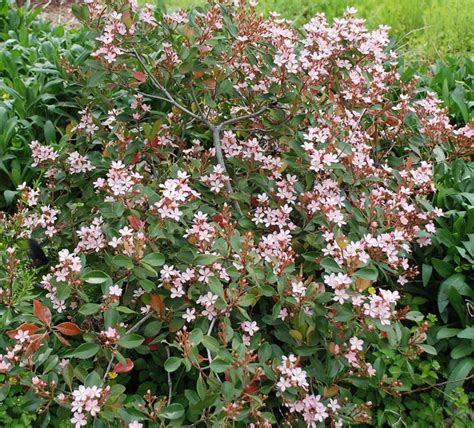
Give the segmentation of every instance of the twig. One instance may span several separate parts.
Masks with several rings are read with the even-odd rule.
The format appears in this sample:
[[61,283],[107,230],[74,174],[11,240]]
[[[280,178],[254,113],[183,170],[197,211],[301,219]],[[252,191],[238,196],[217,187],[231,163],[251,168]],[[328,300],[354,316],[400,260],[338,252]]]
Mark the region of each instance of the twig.
[[235,117],[222,122],[219,126],[221,128],[232,124],[241,121],[253,118],[263,113],[269,109],[269,106],[266,106],[255,112],[245,115],[239,117]]
[[[217,317],[214,317],[211,322],[208,330],[207,335],[210,336],[212,332],[214,326],[217,319]],[[209,365],[209,367],[212,361],[212,358],[210,350],[207,348],[206,347],[208,359]],[[221,381],[219,377],[216,372],[215,376],[216,374],[217,379],[218,379],[220,383]]]
[[[153,315],[153,312],[151,312],[141,319],[128,330],[125,332],[125,336],[132,333],[138,329],[141,325]],[[115,359],[115,355],[112,352],[116,350],[117,346],[118,345],[115,345],[112,351],[111,357],[103,377],[102,379],[101,386],[103,385],[110,371],[111,371],[112,365]]]
[[[168,407],[171,403],[172,397],[172,381],[170,372],[167,372],[168,384],[169,393],[168,394],[168,402],[167,400]],[[166,349],[167,357],[170,358],[170,353],[169,346],[166,346]]]
[[403,392],[402,391],[402,395],[409,395],[415,393],[424,391],[444,385],[457,382],[463,381],[463,382],[474,378],[474,374],[463,379],[451,380],[446,381],[427,386],[428,387],[419,388],[414,390]]
[[[213,139],[213,143],[216,153],[216,157],[219,164],[229,179],[225,184],[226,189],[230,196],[234,193],[227,170],[222,150],[220,135],[223,128],[238,122],[256,117],[268,110],[271,106],[266,106],[253,113],[231,118],[224,121],[217,125],[210,122],[204,114],[200,106],[196,96],[191,81],[190,84],[192,97],[200,114],[196,114],[173,98],[166,88],[162,85],[154,75],[138,52],[133,47],[132,52],[139,62],[152,83],[155,87],[165,95],[163,96],[148,94],[138,91],[141,94],[163,101],[168,102],[190,116],[194,119],[205,124],[212,133]],[[233,200],[234,209],[242,216],[242,211],[237,200]]]
[[150,79],[154,86],[165,94],[167,101],[184,112],[197,120],[208,124],[208,121],[195,114],[184,106],[176,101],[163,85],[159,82],[153,74],[148,68],[144,61],[135,49],[133,49],[134,55],[140,63],[143,68]]
[[[230,178],[228,173],[226,167],[222,151],[221,141],[220,138],[221,126],[217,126],[212,128],[213,138],[213,142],[216,153],[216,157],[218,162],[222,168],[224,173],[228,176],[229,180],[225,180],[225,185],[226,189],[230,197],[233,193],[233,189],[230,182]],[[233,203],[234,207],[241,217],[242,216],[242,212],[239,204],[237,200],[234,200]]]

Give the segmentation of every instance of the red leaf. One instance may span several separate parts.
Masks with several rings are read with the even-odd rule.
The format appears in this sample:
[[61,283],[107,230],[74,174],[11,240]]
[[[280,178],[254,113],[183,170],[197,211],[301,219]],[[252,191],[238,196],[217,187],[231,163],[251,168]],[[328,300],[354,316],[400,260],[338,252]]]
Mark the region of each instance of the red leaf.
[[12,339],[14,339],[18,332],[20,330],[28,332],[29,336],[31,336],[38,332],[41,328],[33,324],[29,323],[25,323],[21,325],[17,328],[18,329],[8,331],[6,334]]
[[117,373],[126,373],[132,370],[134,366],[134,364],[132,360],[128,358],[126,358],[125,361],[126,361],[126,365],[124,367],[123,364],[121,362],[117,363],[114,368],[113,371]]
[[131,164],[134,165],[138,163],[140,159],[140,152],[135,152],[132,160]]
[[45,306],[38,300],[34,299],[36,300],[33,300],[33,312],[34,314],[40,321],[49,326],[52,318],[50,310]]
[[136,216],[129,216],[127,217],[129,224],[133,230],[137,231],[143,227],[145,223]]
[[158,350],[158,346],[155,344],[149,344],[156,338],[152,336],[149,336],[145,338],[145,342],[150,350],[154,351]]
[[26,355],[29,356],[38,350],[43,340],[49,336],[45,334],[40,335],[38,334],[39,335],[34,335],[31,337],[31,341],[26,350]]
[[146,81],[147,79],[147,77],[145,73],[138,71],[136,71],[132,73],[133,77],[138,81],[142,83]]
[[64,335],[69,336],[73,336],[77,335],[81,333],[81,329],[75,323],[69,322],[64,322],[55,326],[55,329],[62,333]]
[[56,336],[61,343],[66,346],[70,347],[71,345],[70,343],[66,338],[59,334],[56,335]]
[[151,299],[149,303],[152,309],[160,314],[164,314],[165,310],[165,306],[161,297],[162,296],[160,296],[156,294],[152,294]]

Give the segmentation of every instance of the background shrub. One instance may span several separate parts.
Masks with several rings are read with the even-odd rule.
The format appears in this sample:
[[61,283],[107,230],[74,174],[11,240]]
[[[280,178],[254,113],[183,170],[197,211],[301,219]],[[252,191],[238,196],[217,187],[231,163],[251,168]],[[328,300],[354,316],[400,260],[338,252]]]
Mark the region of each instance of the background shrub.
[[[340,16],[347,7],[356,7],[360,16],[367,20],[368,28],[373,29],[382,24],[391,26],[391,35],[397,38],[399,47],[407,52],[407,56],[412,59],[433,60],[442,57],[445,61],[448,56],[459,55],[470,57],[474,54],[473,33],[474,24],[471,14],[465,12],[472,9],[472,0],[401,0],[397,1],[387,0],[302,0],[298,1],[280,0],[259,0],[258,5],[258,10],[265,14],[274,11],[281,13],[283,17],[294,20],[299,25],[304,24],[317,13],[325,13],[330,19]],[[179,0],[175,1],[163,1],[169,8],[184,7],[204,4],[205,0]]]
[[26,7],[20,9],[14,6],[15,2],[10,0],[0,0],[0,7],[0,208],[5,208],[11,204],[16,194],[15,188],[24,181],[31,182],[34,177],[33,171],[29,168],[30,156],[27,146],[32,140],[41,139],[57,147],[66,141],[66,126],[71,122],[77,109],[75,98],[78,94],[79,88],[68,79],[68,62],[72,65],[81,63],[88,56],[86,33],[75,30],[66,30],[62,27],[52,27],[50,23],[37,18],[39,10],[34,11]]

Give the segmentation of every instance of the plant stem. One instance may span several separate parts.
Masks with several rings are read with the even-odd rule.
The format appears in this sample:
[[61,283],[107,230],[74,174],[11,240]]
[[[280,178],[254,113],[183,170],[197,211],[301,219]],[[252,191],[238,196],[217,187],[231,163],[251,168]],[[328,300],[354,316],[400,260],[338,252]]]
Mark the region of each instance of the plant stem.
[[[151,312],[141,319],[128,330],[125,332],[125,336],[126,335],[130,334],[135,331],[154,314]],[[107,368],[102,379],[101,386],[102,386],[107,378],[108,375],[111,370],[113,362],[115,361],[115,356],[112,352]],[[117,345],[115,345],[112,351],[116,351]]]

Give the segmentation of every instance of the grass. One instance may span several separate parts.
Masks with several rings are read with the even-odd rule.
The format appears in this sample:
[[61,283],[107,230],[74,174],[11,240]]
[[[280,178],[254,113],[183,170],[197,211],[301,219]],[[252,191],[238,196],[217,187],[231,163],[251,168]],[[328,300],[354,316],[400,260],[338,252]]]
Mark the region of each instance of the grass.
[[[398,39],[398,44],[411,56],[418,59],[432,60],[436,58],[460,55],[469,57],[474,55],[474,0],[259,0],[258,10],[265,15],[272,11],[277,11],[284,17],[294,20],[298,25],[305,23],[316,13],[323,12],[331,19],[341,15],[347,7],[352,6],[357,8],[360,16],[366,19],[368,28],[374,28],[382,24],[389,25],[392,29],[392,36]],[[164,1],[169,9],[184,8],[203,4],[207,0],[159,0]],[[139,0],[144,3],[151,0]]]

